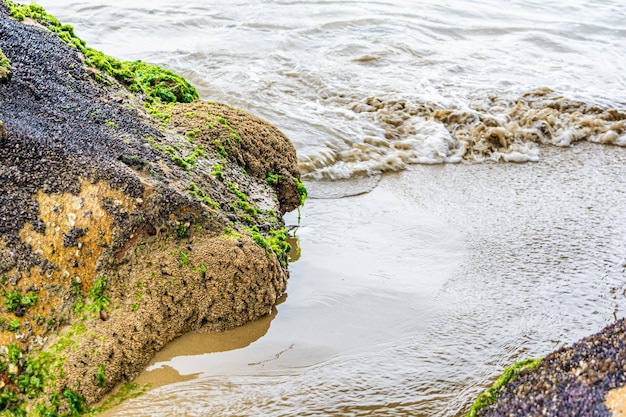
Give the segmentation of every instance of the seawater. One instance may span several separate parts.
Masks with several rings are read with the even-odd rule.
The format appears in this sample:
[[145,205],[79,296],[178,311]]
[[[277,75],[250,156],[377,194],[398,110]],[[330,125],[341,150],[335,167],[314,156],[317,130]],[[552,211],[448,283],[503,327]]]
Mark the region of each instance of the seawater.
[[193,1],[45,1],[39,2],[93,47],[124,60],[140,59],[175,70],[196,85],[202,97],[236,106],[269,120],[288,135],[298,150],[300,168],[313,197],[303,206],[301,223],[293,213],[285,218],[298,237],[299,259],[292,264],[287,296],[268,317],[230,333],[184,336],[158,355],[138,381],[153,383],[154,389],[109,413],[140,416],[305,415],[457,416],[510,362],[544,354],[593,332],[624,314],[626,283],[626,153],[624,88],[626,84],[626,8],[619,0],[515,1],[234,1],[226,3]]

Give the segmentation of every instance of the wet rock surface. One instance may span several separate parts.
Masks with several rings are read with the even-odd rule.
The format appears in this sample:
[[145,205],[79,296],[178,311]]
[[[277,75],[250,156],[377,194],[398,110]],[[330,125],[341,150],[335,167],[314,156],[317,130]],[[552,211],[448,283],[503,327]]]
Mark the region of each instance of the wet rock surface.
[[522,373],[513,381],[506,385],[494,404],[479,410],[477,415],[485,417],[508,416],[568,416],[589,417],[612,416],[605,403],[605,396],[611,390],[626,385],[626,321],[621,319],[598,333],[583,339],[568,347],[564,347],[550,354],[532,371]]
[[[0,148],[1,169],[0,186],[5,192],[0,205],[0,234],[13,235],[27,222],[37,221],[37,208],[34,204],[24,207],[23,202],[40,189],[47,193],[63,191],[77,192],[79,188],[78,177],[87,178],[92,182],[107,180],[128,194],[137,197],[142,196],[143,188],[137,177],[124,165],[116,160],[122,154],[140,154],[154,162],[158,157],[154,150],[144,148],[142,138],[147,135],[162,135],[157,129],[138,118],[136,112],[113,100],[114,92],[105,90],[93,81],[77,53],[42,27],[35,24],[21,24],[7,16],[6,7],[0,15],[0,38],[3,50],[11,60],[15,73],[10,82],[0,88],[0,116],[8,135]],[[123,133],[116,131],[113,125],[124,126]],[[126,141],[121,140],[122,135],[127,137]]]
[[[92,404],[116,385],[137,375],[156,351],[177,336],[192,330],[220,331],[246,323],[268,313],[283,292],[288,278],[286,232],[280,215],[301,204],[295,150],[287,138],[267,122],[229,106],[198,101],[188,104],[155,104],[147,112],[143,95],[131,92],[101,70],[86,65],[82,54],[34,19],[17,20],[11,17],[7,4],[0,5],[0,48],[11,63],[12,74],[0,84],[0,275],[5,302],[0,315],[0,378],[12,395],[0,404],[0,409],[26,409],[29,402],[61,412],[73,411],[71,397],[74,393]],[[45,376],[44,382],[36,387],[18,385],[18,380],[40,380]],[[66,389],[61,406],[47,396]]]

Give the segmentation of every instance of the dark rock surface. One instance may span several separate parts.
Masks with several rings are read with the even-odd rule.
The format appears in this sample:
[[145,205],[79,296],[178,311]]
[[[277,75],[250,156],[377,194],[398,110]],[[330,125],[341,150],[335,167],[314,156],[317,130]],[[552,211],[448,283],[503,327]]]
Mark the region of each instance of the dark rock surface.
[[513,381],[506,385],[495,403],[478,411],[478,417],[533,416],[611,417],[611,413],[604,403],[607,391],[626,385],[626,321],[622,319],[608,326],[598,333],[583,339],[568,347],[564,347],[550,354],[532,371],[522,373]]
[[[145,136],[164,136],[153,125],[137,117],[137,110],[129,109],[113,98],[117,92],[104,90],[102,86],[94,82],[76,50],[72,49],[43,27],[33,24],[23,24],[8,17],[6,7],[0,5],[0,40],[3,50],[13,64],[14,74],[10,82],[0,88],[0,117],[7,132],[7,137],[0,148],[0,187],[4,192],[0,202],[0,232],[11,237],[27,222],[37,222],[37,208],[34,204],[24,207],[23,202],[40,189],[47,193],[63,191],[78,192],[79,186],[78,177],[85,178],[92,182],[104,179],[128,194],[137,197],[142,195],[143,187],[130,168],[117,160],[121,155],[140,155],[144,158],[155,162],[158,157],[155,150],[143,146]],[[124,127],[126,141],[120,140],[121,133],[111,124]]]

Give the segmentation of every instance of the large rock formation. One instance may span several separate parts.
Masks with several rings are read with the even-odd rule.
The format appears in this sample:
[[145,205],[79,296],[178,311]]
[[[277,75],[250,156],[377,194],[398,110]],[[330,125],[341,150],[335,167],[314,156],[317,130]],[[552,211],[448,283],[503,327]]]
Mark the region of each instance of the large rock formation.
[[89,404],[97,400],[118,383],[134,377],[157,351],[173,338],[192,330],[225,330],[267,314],[286,287],[288,239],[281,216],[301,204],[305,196],[296,166],[295,150],[287,138],[265,121],[228,106],[198,100],[194,88],[171,72],[139,62],[119,62],[85,46],[68,25],[62,25],[38,6],[20,6],[6,2],[0,6],[0,44],[4,75],[0,84],[0,271],[4,301],[0,308],[0,408],[52,414],[81,410],[81,395]]

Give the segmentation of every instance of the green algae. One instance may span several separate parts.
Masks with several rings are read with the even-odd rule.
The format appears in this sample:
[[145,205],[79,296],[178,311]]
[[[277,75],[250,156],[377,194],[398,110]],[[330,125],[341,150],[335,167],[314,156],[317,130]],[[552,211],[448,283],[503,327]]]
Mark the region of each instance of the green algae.
[[294,178],[295,182],[296,182],[297,190],[300,196],[300,206],[303,206],[308,196],[308,192],[302,181],[297,178]]
[[226,182],[226,184],[237,197],[236,206],[242,210],[252,215],[256,215],[261,212],[255,206],[250,203],[246,194],[240,191],[238,185],[234,183],[230,182]]
[[263,236],[257,227],[255,226],[250,228],[246,228],[255,243],[265,249],[267,254],[274,253],[280,262],[284,265],[286,265],[288,260],[288,255],[291,250],[291,246],[288,241],[289,237],[288,231],[284,227],[277,230],[270,230],[267,236]]
[[[47,394],[49,387],[54,387],[56,383],[56,376],[66,359],[62,356],[44,351],[33,357],[25,357],[17,345],[11,344],[6,351],[5,356],[0,357],[0,369],[3,381],[9,389],[0,390],[0,416],[24,416],[28,415],[56,417],[69,416],[75,416],[88,411],[83,399],[80,395],[68,388],[63,389],[61,398],[57,393]],[[35,400],[30,408],[25,401],[25,398]],[[64,409],[70,410],[66,412],[60,411]],[[66,334],[62,339],[69,338]]]
[[229,227],[225,227],[223,231],[223,233],[220,237],[224,238],[239,239],[242,237],[242,234],[233,229]]
[[103,402],[101,406],[91,408],[88,415],[95,415],[111,409],[121,404],[128,399],[136,398],[144,394],[150,388],[150,384],[143,385],[143,386],[137,383],[133,383],[125,382],[114,395],[112,395]]
[[2,49],[0,49],[0,82],[3,82],[9,79],[11,74],[11,63],[8,57],[3,53]]
[[210,197],[198,186],[194,183],[190,181],[189,186],[187,191],[193,198],[204,203],[213,209],[218,210],[220,206],[216,202],[212,201]]
[[98,367],[97,376],[98,384],[99,388],[103,388],[104,384],[106,380],[106,377],[104,368],[104,364],[99,364]]
[[529,371],[535,368],[541,363],[542,359],[527,359],[518,362],[504,370],[502,374],[497,380],[494,385],[478,396],[474,403],[464,417],[476,417],[479,410],[495,403],[498,397],[506,385],[516,379],[519,374],[524,371]]
[[211,175],[220,180],[224,179],[223,169],[223,165],[219,163],[215,163],[211,168]]
[[2,49],[1,47],[0,49],[0,66],[6,66],[10,64],[10,60],[7,58]]
[[23,294],[19,291],[7,291],[5,294],[5,306],[8,312],[12,312],[16,310],[20,307],[27,307],[35,305],[37,301],[37,295],[33,292],[28,292],[27,294]]
[[5,69],[10,69],[11,62],[10,61],[6,56],[0,47],[0,68]]
[[298,222],[298,224],[300,224],[301,218],[301,207],[303,207],[306,200],[308,196],[308,192],[306,188],[300,179],[296,178],[294,178],[296,185],[300,198],[300,203],[298,207],[297,208],[298,214],[297,218]]
[[[12,388],[0,391],[0,416],[31,416],[62,417],[86,415],[95,415],[109,408],[106,403],[101,407],[88,407],[80,394],[66,387],[57,393],[55,389],[57,375],[62,374],[62,367],[66,359],[61,353],[65,349],[76,345],[76,339],[84,335],[87,329],[84,323],[80,322],[70,326],[69,330],[60,336],[59,340],[51,346],[50,352],[42,351],[30,357],[24,356],[17,345],[9,345],[6,359],[0,356],[0,372]],[[122,399],[133,398],[144,393],[147,388],[137,391],[138,384],[126,384],[114,397],[116,404],[122,403]],[[105,379],[104,366],[99,365],[96,377],[99,383],[104,384]],[[22,371],[15,374],[10,373],[11,365]],[[103,286],[94,293],[102,293]],[[33,400],[30,404],[26,399]]]
[[106,277],[102,276],[94,281],[88,293],[88,300],[91,302],[87,306],[88,309],[95,313],[99,313],[101,311],[106,309],[110,303],[109,297],[104,294],[107,285],[107,281]]
[[[94,67],[111,76],[123,84],[132,92],[143,93],[148,102],[176,103],[174,102],[189,103],[199,98],[196,89],[182,77],[169,70],[139,60],[135,61],[120,61],[97,50],[86,46],[85,41],[77,37],[72,26],[67,24],[63,25],[53,16],[47,13],[43,7],[36,4],[24,5],[5,0],[4,4],[9,8],[11,16],[19,20],[29,18],[37,21],[59,36],[62,41],[71,47],[78,49],[84,55],[84,62],[87,67]],[[100,74],[94,73],[95,79],[106,83],[106,78]]]
[[228,154],[225,149],[225,147],[224,147],[219,139],[215,139],[213,143],[215,148],[218,152],[219,154],[224,160],[228,158]]
[[17,332],[19,329],[21,325],[21,323],[18,318],[10,320],[7,326],[7,330],[11,332]]
[[182,152],[181,146],[176,146],[176,148],[168,145],[165,149],[165,153],[169,155],[174,163],[186,171],[189,171],[196,168],[197,162],[199,158],[206,156],[203,146],[195,145],[185,158],[177,154],[178,153]]
[[266,178],[266,182],[270,185],[272,186],[276,186],[280,180],[281,177],[282,176],[278,174],[274,174],[270,173]]
[[[28,415],[53,417],[76,416],[93,411],[86,406],[83,396],[66,387],[57,393],[57,377],[63,375],[62,367],[67,358],[62,354],[66,348],[75,348],[78,339],[88,330],[84,322],[80,321],[69,327],[49,349],[35,353],[22,352],[19,346],[11,344],[3,352],[0,348],[0,379],[6,384],[0,392],[0,416],[24,416]],[[106,286],[106,277],[96,279],[86,297],[88,304],[80,299],[75,308],[96,313],[108,306],[109,300],[104,293]],[[31,293],[23,294],[17,291],[5,293],[5,309],[16,310],[20,305],[26,307],[34,305],[37,301],[36,295]],[[19,320],[15,319],[9,323],[9,331],[13,325],[19,329]],[[99,372],[97,378],[101,377]]]
[[148,113],[154,118],[162,120],[161,128],[165,129],[169,123],[171,118],[172,107],[175,103],[161,103],[157,101],[150,102],[146,102],[145,107]]

